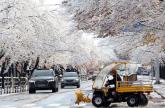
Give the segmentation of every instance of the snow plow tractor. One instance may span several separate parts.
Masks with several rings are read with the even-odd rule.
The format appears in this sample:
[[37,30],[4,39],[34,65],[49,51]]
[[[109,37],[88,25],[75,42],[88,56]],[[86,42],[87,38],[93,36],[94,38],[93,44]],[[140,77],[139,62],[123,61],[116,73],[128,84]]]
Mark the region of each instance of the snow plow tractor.
[[138,80],[137,76],[134,71],[135,71],[134,66],[128,62],[124,62],[126,61],[122,62],[114,62],[110,64],[110,65],[106,67],[100,72],[96,78],[96,79],[93,84],[93,91],[92,104],[96,107],[108,107],[111,103],[122,102],[127,102],[128,107],[145,106],[148,104],[148,99],[146,95],[151,93],[153,91],[152,82],[150,81],[146,81]]

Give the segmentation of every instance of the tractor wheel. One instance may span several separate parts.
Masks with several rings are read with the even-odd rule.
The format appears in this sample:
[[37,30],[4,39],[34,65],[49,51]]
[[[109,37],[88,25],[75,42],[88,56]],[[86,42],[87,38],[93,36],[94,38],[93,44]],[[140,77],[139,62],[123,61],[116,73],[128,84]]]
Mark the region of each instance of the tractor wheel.
[[110,106],[111,102],[109,102],[105,101],[103,104],[104,107],[106,107]]
[[138,99],[136,95],[132,95],[127,98],[127,103],[129,107],[133,107],[138,106],[138,102],[139,104]]
[[99,95],[94,95],[96,96],[93,96],[92,100],[92,104],[96,107],[100,107],[104,105],[104,101],[103,96]]
[[139,98],[139,105],[144,106],[146,106],[148,103],[148,99],[145,94],[141,94]]

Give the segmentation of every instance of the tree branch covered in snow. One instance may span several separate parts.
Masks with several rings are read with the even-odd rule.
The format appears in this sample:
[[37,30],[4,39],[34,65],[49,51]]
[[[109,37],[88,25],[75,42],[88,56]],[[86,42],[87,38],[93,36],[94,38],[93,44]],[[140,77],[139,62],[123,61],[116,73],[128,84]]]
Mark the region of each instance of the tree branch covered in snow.
[[45,4],[46,0],[1,0],[0,3],[0,49],[6,52],[0,55],[1,56],[10,56],[11,62],[24,61],[28,60],[31,63],[36,60],[37,57],[40,57],[40,63],[43,64],[46,58],[48,63],[60,63],[64,64],[69,63],[77,64],[78,63],[82,64],[96,57],[91,55],[91,51],[94,49],[92,44],[90,44],[93,40],[84,41],[83,36],[83,32],[76,29],[72,19],[71,20],[70,14],[65,12],[64,8],[57,8],[58,4]]
[[[98,36],[99,37],[103,38],[108,37],[109,43],[109,44],[113,45],[115,50],[120,54],[125,54],[130,56],[130,58],[135,60],[136,61],[144,63],[145,59],[152,58],[151,56],[154,56],[150,53],[146,52],[145,53],[141,59],[140,61],[138,57],[140,52],[143,55],[144,51],[138,49],[142,49],[144,48],[151,51],[156,53],[155,56],[161,54],[159,53],[164,53],[165,33],[165,1],[155,0],[101,0],[67,0],[69,1],[67,5],[66,6],[71,10],[69,10],[73,15],[74,13],[74,17],[77,22],[77,28],[83,30],[85,30],[89,32],[95,32]],[[139,53],[136,55],[137,51]],[[147,61],[148,62],[151,60]]]

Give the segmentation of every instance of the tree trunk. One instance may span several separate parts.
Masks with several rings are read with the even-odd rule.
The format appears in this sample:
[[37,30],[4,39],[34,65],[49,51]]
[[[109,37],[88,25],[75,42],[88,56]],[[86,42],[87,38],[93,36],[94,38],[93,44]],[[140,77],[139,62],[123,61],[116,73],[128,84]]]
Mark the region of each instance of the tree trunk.
[[160,59],[156,58],[155,63],[155,74],[156,80],[155,84],[160,84],[160,67],[159,69],[160,65],[159,60]]
[[4,58],[5,53],[5,52],[6,51],[2,50],[0,52],[0,60],[1,60],[3,56]]
[[39,59],[41,58],[37,57],[34,68],[32,69],[31,74],[32,74],[35,69],[37,69],[39,63]]
[[4,90],[4,77],[5,65],[7,63],[3,62],[2,65],[1,73],[2,81],[2,87]]

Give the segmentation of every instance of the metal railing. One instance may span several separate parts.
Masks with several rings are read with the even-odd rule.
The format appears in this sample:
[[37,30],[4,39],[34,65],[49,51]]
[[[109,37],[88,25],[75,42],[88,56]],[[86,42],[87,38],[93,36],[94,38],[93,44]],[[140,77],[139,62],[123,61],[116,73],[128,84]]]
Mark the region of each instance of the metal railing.
[[88,79],[88,75],[86,74],[81,74],[79,75],[82,82],[83,81],[87,81]]
[[27,86],[28,82],[27,84],[27,78],[23,77],[4,77],[4,88],[2,82],[3,82],[2,79],[2,77],[0,77],[0,95],[5,94],[16,93],[23,92],[27,91]]
[[163,62],[160,66],[160,77],[163,79],[165,79],[165,62],[163,65]]

